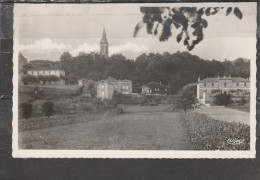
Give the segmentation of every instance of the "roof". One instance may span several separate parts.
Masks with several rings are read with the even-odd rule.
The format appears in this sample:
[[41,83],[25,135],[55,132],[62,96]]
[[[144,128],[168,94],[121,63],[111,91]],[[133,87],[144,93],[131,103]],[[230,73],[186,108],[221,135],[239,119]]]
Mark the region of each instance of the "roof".
[[228,80],[226,81],[239,82],[250,82],[250,80],[248,79],[243,78],[239,77],[222,77],[220,78],[208,78],[198,81],[201,83],[208,83],[215,82],[224,81]]
[[102,37],[100,43],[101,44],[108,44],[108,39],[107,41],[105,29],[104,27]]
[[132,82],[130,80],[124,79],[125,80],[120,80],[123,82]]
[[112,83],[105,80],[102,80],[95,83],[98,84],[102,82],[112,85],[114,85]]
[[106,79],[105,78],[106,81],[111,82],[118,82],[118,80],[110,76]]
[[150,87],[152,86],[161,87],[159,86],[169,88],[171,87],[164,85],[163,84],[152,81],[147,84],[142,86],[147,86]]

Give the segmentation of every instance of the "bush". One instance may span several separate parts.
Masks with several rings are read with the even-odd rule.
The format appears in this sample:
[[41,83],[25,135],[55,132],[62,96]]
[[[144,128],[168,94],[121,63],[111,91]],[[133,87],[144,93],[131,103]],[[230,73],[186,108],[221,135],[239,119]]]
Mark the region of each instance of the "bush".
[[214,99],[214,103],[217,105],[224,105],[226,107],[228,104],[232,103],[231,96],[230,94],[218,94],[216,95],[215,95]]
[[31,75],[24,75],[21,80],[22,80],[22,82],[26,85],[30,82],[31,83],[38,82],[38,80],[35,76]]
[[46,115],[49,117],[52,115],[53,115],[54,111],[54,103],[49,101],[48,101],[44,103],[43,104],[43,111],[45,114]]
[[[238,123],[234,123],[225,122],[213,119],[205,115],[196,113],[189,113],[186,115],[181,115],[181,119],[188,133],[188,136],[192,144],[193,149],[198,150],[249,150],[250,146],[250,126]],[[232,145],[227,142],[228,139],[243,140],[242,144]]]
[[96,113],[97,112],[97,108],[91,103],[79,103],[77,107],[77,113]]
[[22,115],[23,118],[28,119],[32,116],[32,104],[28,102],[24,102],[20,104],[21,111]]

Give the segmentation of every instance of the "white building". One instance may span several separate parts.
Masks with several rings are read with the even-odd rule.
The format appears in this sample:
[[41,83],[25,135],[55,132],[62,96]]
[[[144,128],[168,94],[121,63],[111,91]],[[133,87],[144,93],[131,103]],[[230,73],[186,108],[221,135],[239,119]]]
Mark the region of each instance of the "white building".
[[57,67],[42,67],[44,68],[38,67],[40,68],[33,68],[29,70],[28,71],[28,75],[32,75],[36,76],[40,75],[47,76],[53,75],[58,77],[65,76],[65,71]]
[[214,94],[219,93],[231,94],[234,95],[239,96],[250,93],[250,78],[247,79],[239,77],[228,77],[224,76],[224,77],[211,78],[207,78],[202,80],[198,79],[197,86],[197,99],[201,102],[205,104],[209,101]]

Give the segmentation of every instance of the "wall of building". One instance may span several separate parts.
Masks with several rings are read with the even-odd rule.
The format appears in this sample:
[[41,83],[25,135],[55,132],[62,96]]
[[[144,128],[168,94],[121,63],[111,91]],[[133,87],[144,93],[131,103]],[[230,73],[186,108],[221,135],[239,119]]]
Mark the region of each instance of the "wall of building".
[[198,83],[197,86],[197,98],[201,99],[203,96],[203,92],[205,92],[208,94],[212,94],[218,90],[222,92],[223,93],[227,93],[232,90],[238,91],[236,90],[241,90],[245,92],[249,92],[250,90],[250,82],[233,82],[229,80],[225,80],[227,81],[214,82],[210,83]]
[[[106,82],[101,82],[97,84],[97,96],[98,98],[107,99],[112,99],[114,89],[113,85],[109,84]],[[104,96],[102,96],[102,91],[104,92]],[[103,84],[103,88],[102,86]]]
[[45,75],[54,75],[59,77],[61,76],[65,76],[65,72],[60,70],[29,70],[28,73],[30,75],[35,75],[33,76],[42,75],[44,76]]

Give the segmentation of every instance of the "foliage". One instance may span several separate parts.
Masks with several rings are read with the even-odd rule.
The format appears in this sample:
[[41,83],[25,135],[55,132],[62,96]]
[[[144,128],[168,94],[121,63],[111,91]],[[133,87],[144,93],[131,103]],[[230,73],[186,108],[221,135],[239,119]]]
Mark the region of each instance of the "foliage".
[[38,80],[35,76],[31,75],[26,75],[22,76],[22,79],[21,79],[24,84],[27,85],[29,82],[32,83],[38,82]]
[[239,60],[221,62],[216,60],[205,60],[198,57],[187,52],[178,52],[171,54],[167,52],[162,54],[156,53],[143,54],[137,57],[135,61],[126,59],[123,55],[114,55],[106,59],[101,57],[97,54],[85,54],[81,56],[72,57],[71,59],[66,62],[65,72],[67,77],[66,82],[68,84],[76,84],[79,79],[86,78],[96,81],[107,78],[109,75],[117,79],[127,79],[132,81],[133,92],[140,93],[142,85],[149,83],[151,81],[161,82],[166,85],[170,86],[169,94],[174,94],[182,87],[187,84],[197,82],[199,75],[202,79],[208,77],[215,77],[226,74],[228,75],[246,78],[250,76],[250,66],[248,61],[244,59],[237,59]]
[[232,102],[231,97],[231,95],[230,94],[226,94],[222,93],[224,94],[218,94],[214,96],[214,103],[217,105],[222,105],[226,106]]
[[47,75],[49,76],[41,75],[40,75],[37,77],[38,81],[42,81],[44,85],[47,81],[49,82],[53,82],[51,81],[55,82],[59,81],[59,78],[57,76],[53,75]]
[[54,111],[54,103],[50,101],[46,101],[48,102],[43,103],[42,109],[43,107],[43,111],[45,114],[46,115],[49,117],[52,115],[53,115]]
[[87,87],[86,86],[87,93],[91,95],[91,97],[95,97],[95,96],[97,93],[96,85],[94,81],[90,80],[88,80],[88,84],[86,85]]
[[213,94],[217,93],[221,93],[221,90],[217,89],[213,89],[212,92]]
[[82,94],[83,92],[83,90],[84,86],[82,86],[76,90],[73,94],[74,96],[78,96]]
[[[233,123],[225,122],[213,119],[205,115],[200,114],[196,113],[189,113],[186,115],[182,115],[181,118],[184,125],[187,130],[189,138],[192,144],[193,150],[249,150],[250,146],[250,126],[238,123]],[[229,139],[243,140],[241,144],[233,145],[227,143],[228,138]]]
[[192,84],[190,84],[185,86],[179,91],[179,92],[176,97],[174,103],[173,101],[173,106],[174,110],[179,109],[184,111],[186,115],[187,110],[193,110],[200,107],[199,106],[198,101],[196,97],[196,85]]
[[20,104],[20,110],[23,118],[27,119],[31,117],[32,115],[32,104],[28,102],[24,102]]
[[175,8],[165,7],[140,7],[140,11],[144,14],[142,21],[137,24],[134,33],[134,38],[143,25],[146,25],[147,33],[157,35],[159,27],[162,27],[162,31],[159,38],[160,41],[165,41],[169,39],[172,35],[172,27],[175,27],[177,29],[181,29],[179,33],[176,38],[178,44],[182,39],[184,45],[190,51],[199,43],[203,40],[204,36],[203,31],[204,28],[207,28],[208,24],[207,20],[205,18],[216,14],[222,11],[226,11],[226,17],[233,11],[235,15],[238,19],[242,19],[243,16],[241,11],[236,6],[235,8],[229,7],[225,9],[224,7],[205,7],[201,8],[193,7],[182,7],[178,8],[174,7]]
[[39,98],[40,96],[41,94],[42,96],[43,90],[44,89],[37,87],[39,86],[35,86],[34,89],[34,96],[35,98]]

